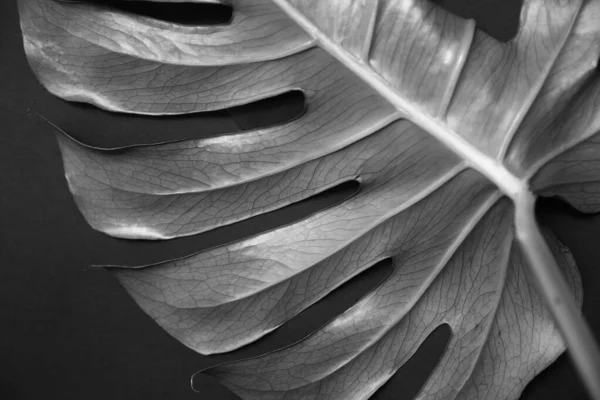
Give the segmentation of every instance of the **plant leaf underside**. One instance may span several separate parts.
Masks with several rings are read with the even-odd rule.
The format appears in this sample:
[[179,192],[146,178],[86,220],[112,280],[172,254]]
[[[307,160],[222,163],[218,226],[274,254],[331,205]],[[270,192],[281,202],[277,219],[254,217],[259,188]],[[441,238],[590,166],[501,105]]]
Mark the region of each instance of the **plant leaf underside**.
[[[67,100],[87,102],[110,111],[152,115],[183,114],[231,108],[294,90],[302,90],[306,103],[305,114],[292,122],[223,136],[116,149],[98,149],[58,134],[69,186],[83,215],[93,228],[114,236],[133,239],[167,239],[200,233],[284,207],[351,180],[359,180],[361,189],[346,201],[287,226],[189,256],[142,267],[109,268],[138,303],[156,322],[188,347],[204,354],[230,351],[259,339],[378,261],[392,257],[394,266],[390,276],[357,304],[302,341],[267,355],[206,370],[244,399],[366,399],[393,375],[436,327],[448,323],[453,335],[442,358],[418,395],[418,399],[517,399],[526,384],[565,349],[558,331],[535,289],[514,235],[514,194],[529,187],[538,195],[559,195],[583,212],[600,211],[599,82],[596,68],[600,52],[600,1],[525,0],[517,37],[502,44],[464,20],[424,0],[335,1],[233,0],[230,24],[210,26],[177,25],[92,4],[37,0],[19,0],[25,51],[36,76],[51,93]],[[547,240],[580,302],[582,295],[579,275],[569,251],[547,232]]]

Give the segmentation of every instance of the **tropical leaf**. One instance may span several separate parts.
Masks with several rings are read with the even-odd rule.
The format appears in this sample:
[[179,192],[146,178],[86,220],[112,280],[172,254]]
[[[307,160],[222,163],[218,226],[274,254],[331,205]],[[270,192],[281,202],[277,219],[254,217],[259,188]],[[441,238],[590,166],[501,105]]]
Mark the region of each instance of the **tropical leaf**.
[[[600,152],[598,148],[600,85],[596,68],[600,51],[600,1],[525,0],[516,38],[504,44],[476,29],[473,21],[462,19],[425,0],[231,0],[232,21],[216,26],[193,26],[157,20],[98,3],[50,0],[19,0],[24,44],[32,68],[49,92],[68,100],[87,102],[110,111],[161,116],[232,108],[293,90],[303,91],[306,112],[292,122],[216,137],[113,149],[93,148],[59,133],[67,180],[82,213],[93,228],[114,236],[133,239],[166,239],[196,234],[285,207],[347,181],[359,181],[360,189],[345,201],[288,226],[182,258],[148,266],[109,268],[139,304],[161,326],[187,346],[203,354],[231,351],[264,336],[380,260],[393,259],[393,270],[384,282],[351,308],[302,341],[262,357],[218,366],[208,371],[245,399],[366,399],[395,373],[435,328],[446,323],[453,333],[444,355],[417,398],[516,399],[526,384],[564,350],[563,342],[536,290],[523,254],[539,251],[527,245],[536,240],[532,193],[561,196],[583,211],[599,211]],[[547,241],[580,302],[580,280],[570,253],[547,232]]]

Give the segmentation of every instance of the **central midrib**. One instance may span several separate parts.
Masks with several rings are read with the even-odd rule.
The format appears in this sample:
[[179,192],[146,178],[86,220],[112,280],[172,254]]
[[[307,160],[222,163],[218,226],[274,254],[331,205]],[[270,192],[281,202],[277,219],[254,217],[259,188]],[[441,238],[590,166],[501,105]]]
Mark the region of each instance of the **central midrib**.
[[320,46],[363,80],[401,112],[412,122],[428,132],[456,154],[467,162],[468,166],[476,170],[493,182],[504,194],[514,200],[529,193],[527,182],[514,175],[499,161],[485,154],[460,136],[438,118],[431,115],[401,96],[395,91],[368,65],[351,56],[319,29],[309,20],[285,0],[273,0],[285,13],[297,23],[310,35],[317,40]]

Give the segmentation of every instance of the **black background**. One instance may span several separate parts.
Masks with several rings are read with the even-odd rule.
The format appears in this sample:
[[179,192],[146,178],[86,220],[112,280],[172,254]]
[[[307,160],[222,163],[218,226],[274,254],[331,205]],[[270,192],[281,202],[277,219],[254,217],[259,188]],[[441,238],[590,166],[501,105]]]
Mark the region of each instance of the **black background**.
[[[86,143],[106,146],[122,144],[214,135],[257,124],[275,122],[271,118],[285,119],[300,111],[296,96],[288,96],[250,108],[163,120],[137,117],[109,115],[92,107],[70,104],[54,98],[40,87],[27,65],[23,51],[15,0],[0,1],[0,214],[0,399],[214,399],[232,400],[238,398],[207,376],[196,379],[197,394],[190,389],[189,378],[195,371],[225,360],[261,353],[299,339],[348,307],[385,276],[387,265],[376,267],[348,284],[256,344],[229,355],[212,357],[198,355],[170,337],[139,309],[114,279],[102,269],[89,266],[93,264],[140,265],[184,255],[289,222],[343,198],[351,188],[343,188],[287,209],[209,233],[160,243],[114,239],[92,230],[77,210],[64,180],[60,156],[52,129],[35,114],[43,115]],[[585,293],[584,311],[596,335],[600,338],[600,271],[597,267],[600,261],[600,216],[581,216],[556,201],[546,201],[540,205],[540,218],[572,249],[581,271]],[[443,349],[447,335],[439,330],[400,372],[373,397],[378,400],[409,399],[416,393]],[[454,11],[476,18],[478,23],[492,34],[506,38],[514,31],[518,10],[518,1],[457,1],[440,2]],[[587,399],[567,356],[563,356],[528,386],[522,399]]]

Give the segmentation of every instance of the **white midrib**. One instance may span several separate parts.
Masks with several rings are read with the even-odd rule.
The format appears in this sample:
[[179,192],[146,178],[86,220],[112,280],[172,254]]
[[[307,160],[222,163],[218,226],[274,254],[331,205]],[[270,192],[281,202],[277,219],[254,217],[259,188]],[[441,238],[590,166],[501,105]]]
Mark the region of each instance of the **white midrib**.
[[391,88],[388,83],[367,64],[350,55],[334,42],[303,15],[285,0],[273,0],[282,10],[316,40],[320,46],[363,80],[401,112],[411,121],[428,132],[465,161],[472,168],[476,170],[493,182],[504,194],[515,201],[519,198],[531,195],[527,182],[513,174],[499,161],[490,157],[469,143],[438,118],[431,115],[402,96]]

